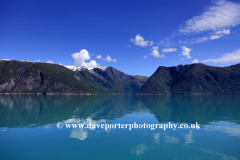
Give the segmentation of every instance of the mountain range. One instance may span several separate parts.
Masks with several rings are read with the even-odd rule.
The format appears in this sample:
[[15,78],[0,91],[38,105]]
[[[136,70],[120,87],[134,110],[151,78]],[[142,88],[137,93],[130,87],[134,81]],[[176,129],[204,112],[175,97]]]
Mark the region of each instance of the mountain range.
[[9,60],[0,60],[0,93],[24,93],[47,94],[129,94],[155,94],[159,95],[182,94],[225,94],[240,93],[240,64],[238,64],[226,67],[215,67],[202,64],[180,65],[172,67],[168,67],[160,66],[151,77],[135,75],[128,75],[112,67],[96,67],[94,68],[86,67],[64,66],[55,64]]
[[78,94],[133,94],[137,92],[148,78],[149,77],[143,76],[128,75],[112,67],[99,67],[95,68],[83,67],[65,66],[54,64],[34,62],[30,62],[10,60],[0,60],[0,93],[30,93],[49,94],[53,93]]

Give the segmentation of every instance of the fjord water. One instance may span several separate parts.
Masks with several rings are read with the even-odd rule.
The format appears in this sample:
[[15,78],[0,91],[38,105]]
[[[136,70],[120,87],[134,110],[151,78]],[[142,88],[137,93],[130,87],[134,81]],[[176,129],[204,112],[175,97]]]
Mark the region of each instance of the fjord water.
[[[240,105],[239,103],[240,95],[210,95],[186,96],[182,95],[164,96],[146,96],[124,95],[86,96],[60,96],[54,95],[50,96],[24,95],[0,95],[0,159],[77,159],[91,160],[96,159],[107,159],[111,160],[116,159],[122,160],[135,159],[183,159],[212,159],[240,159]],[[94,124],[132,124],[135,122],[138,124],[165,124],[169,123],[176,124],[193,124],[197,122],[200,124],[200,129],[163,129],[159,128],[152,130],[148,128],[143,129],[130,129],[120,128],[112,129],[94,128],[96,129],[79,128],[71,129],[64,127],[60,129],[55,125],[59,122],[65,124],[69,123]]]

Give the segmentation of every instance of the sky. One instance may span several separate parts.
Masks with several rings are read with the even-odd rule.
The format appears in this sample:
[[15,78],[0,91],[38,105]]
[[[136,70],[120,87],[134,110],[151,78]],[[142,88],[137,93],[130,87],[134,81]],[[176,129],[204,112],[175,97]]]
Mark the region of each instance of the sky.
[[94,67],[99,66],[106,67],[111,66],[127,74],[149,76],[153,74],[159,66],[164,66],[168,67],[173,66],[197,63],[202,63],[213,66],[228,66],[240,63],[240,0],[143,0],[81,0],[77,1],[53,0],[0,0],[0,59],[6,59],[50,63],[65,65],[85,66]]

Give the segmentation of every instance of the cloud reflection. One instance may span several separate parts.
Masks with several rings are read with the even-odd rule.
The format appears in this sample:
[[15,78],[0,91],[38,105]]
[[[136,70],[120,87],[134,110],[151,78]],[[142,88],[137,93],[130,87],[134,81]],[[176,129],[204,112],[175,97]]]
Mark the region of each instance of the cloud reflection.
[[186,132],[184,136],[185,142],[185,146],[188,146],[189,143],[193,143],[195,141],[192,140],[193,136],[192,132],[193,134],[193,130],[190,130],[188,135]]
[[169,135],[164,135],[164,141],[170,143],[179,143],[179,138],[175,137],[167,136]]
[[145,154],[145,152],[149,150],[149,146],[148,148],[147,146],[143,144],[140,144],[131,149],[131,153],[133,153],[139,156]]
[[[102,123],[106,123],[106,119],[94,120],[93,121],[92,117],[88,117],[85,119],[75,118],[69,119],[64,121],[64,123],[69,123],[73,124],[80,123],[84,125],[85,126],[92,124],[91,125]],[[85,140],[88,136],[88,131],[86,130],[94,130],[97,128],[87,128],[89,129],[81,128],[75,128],[71,130],[70,136],[71,138],[75,138],[81,140]],[[107,130],[106,132],[111,132]]]
[[209,131],[220,132],[218,131],[228,133],[230,135],[235,137],[239,137],[240,139],[240,125],[234,123],[226,122],[217,122],[217,125],[209,125],[205,126],[205,130]]
[[154,140],[155,138],[155,143],[159,144],[160,137],[160,133],[157,133],[153,134],[153,136]]

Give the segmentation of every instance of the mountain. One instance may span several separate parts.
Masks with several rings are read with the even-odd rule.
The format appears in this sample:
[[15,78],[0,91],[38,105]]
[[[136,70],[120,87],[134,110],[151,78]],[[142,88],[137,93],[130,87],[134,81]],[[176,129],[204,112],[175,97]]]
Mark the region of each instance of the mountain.
[[115,69],[112,67],[98,67],[94,68],[84,67],[64,66],[60,65],[44,63],[34,62],[29,62],[10,60],[0,60],[0,93],[39,93],[46,94],[55,93],[78,94],[114,94],[112,93],[121,94],[134,94],[138,91],[148,78],[149,77],[141,76],[128,75]]
[[226,67],[215,67],[202,64],[193,64],[189,65],[182,65],[171,67],[166,67],[160,66],[150,78],[146,82],[136,94],[223,94],[240,93],[240,64],[238,64]]
[[202,64],[181,65],[172,67],[166,67],[160,66],[150,78],[144,76],[132,75],[126,74],[112,67],[97,67],[93,68],[87,67],[83,67],[65,66],[53,64],[34,62],[29,62],[10,60],[0,60],[0,93],[34,93],[49,94],[53,93],[76,94],[135,94],[137,91],[137,94],[223,94],[240,93],[240,64],[238,64],[226,67],[215,67]]
[[0,93],[58,93],[71,93],[80,94],[93,93],[92,90],[85,86],[82,82],[78,80],[74,72],[61,65],[52,64],[35,62],[29,62],[10,60],[0,60]]
[[122,72],[112,67],[97,67],[93,68],[87,67],[83,67],[65,66],[68,68],[74,71],[75,71],[81,82],[82,82],[94,92],[96,93],[107,94],[111,93],[120,94],[135,94],[141,87],[146,81],[149,78],[145,76],[133,75],[129,75]]

